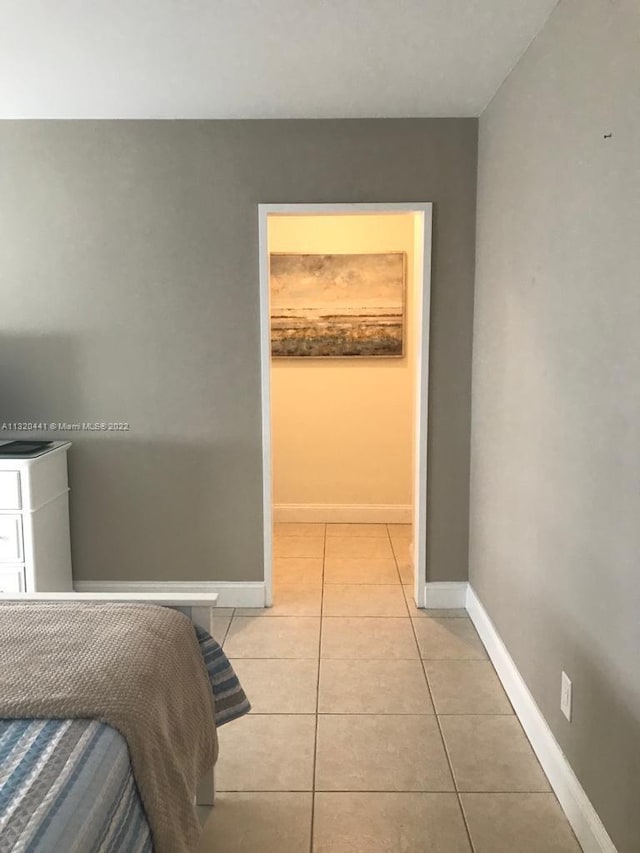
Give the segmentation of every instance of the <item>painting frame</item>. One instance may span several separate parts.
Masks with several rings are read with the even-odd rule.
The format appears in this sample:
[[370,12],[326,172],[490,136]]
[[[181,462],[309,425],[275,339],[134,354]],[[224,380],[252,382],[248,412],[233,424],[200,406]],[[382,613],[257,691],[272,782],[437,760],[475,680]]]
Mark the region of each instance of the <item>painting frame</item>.
[[[372,359],[401,359],[406,357],[407,311],[407,253],[404,249],[370,252],[269,252],[270,334],[270,357],[279,361],[293,359],[297,361],[324,360],[358,361]],[[297,294],[294,274],[297,268],[302,277],[313,275],[317,280],[318,294],[313,293],[314,283],[302,283]],[[295,299],[301,300],[304,292],[305,308],[295,308]],[[340,288],[340,273],[350,282]],[[378,300],[379,305],[366,307],[365,303]],[[360,297],[365,286],[372,292]],[[344,292],[353,286],[353,295]],[[291,278],[288,286],[282,279]]]

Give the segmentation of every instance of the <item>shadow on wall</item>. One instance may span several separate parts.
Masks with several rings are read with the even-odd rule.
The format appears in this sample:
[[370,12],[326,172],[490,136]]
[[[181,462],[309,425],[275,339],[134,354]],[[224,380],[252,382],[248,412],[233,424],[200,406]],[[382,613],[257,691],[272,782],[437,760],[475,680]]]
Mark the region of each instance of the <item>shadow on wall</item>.
[[[263,579],[262,541],[257,537],[247,537],[247,530],[262,529],[262,509],[249,494],[239,493],[238,482],[260,488],[260,448],[250,451],[241,440],[211,441],[198,437],[182,440],[155,434],[148,426],[135,424],[131,431],[1,432],[0,438],[30,437],[46,440],[70,440],[73,445],[69,457],[71,533],[74,576],[76,580],[143,581],[190,581],[232,580],[258,581]],[[0,422],[92,422],[102,418],[101,412],[90,411],[81,387],[81,346],[71,339],[35,335],[31,337],[3,336],[0,342]],[[231,499],[227,484],[236,482]]]
[[156,580],[160,581],[235,580],[229,575],[228,566],[238,563],[238,555],[245,555],[242,580],[263,580],[262,548],[253,556],[245,533],[248,528],[262,525],[262,517],[248,518],[247,502],[230,502],[227,486],[231,478],[251,476],[244,446],[208,444],[151,437],[147,438],[125,432],[101,432],[80,435],[70,455],[70,471],[72,487],[72,528],[74,571],[76,578],[86,580]]
[[[78,378],[80,362],[80,344],[69,337],[42,335],[21,336],[3,333],[0,337],[0,424],[31,422],[58,422],[69,418],[71,413],[78,410],[81,400]],[[29,437],[45,440],[56,438],[47,432]],[[5,437],[3,429],[0,439],[19,437],[17,432],[8,432]]]

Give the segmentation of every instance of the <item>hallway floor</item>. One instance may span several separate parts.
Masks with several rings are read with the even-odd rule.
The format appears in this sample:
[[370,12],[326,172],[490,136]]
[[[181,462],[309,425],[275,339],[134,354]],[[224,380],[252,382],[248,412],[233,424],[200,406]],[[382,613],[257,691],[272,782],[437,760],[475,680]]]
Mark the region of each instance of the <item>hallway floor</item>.
[[216,631],[254,707],[250,715],[221,729],[217,804],[208,817],[200,853],[532,853],[579,853],[580,849],[465,611],[419,611],[412,602],[409,525],[275,524],[274,607],[267,610],[225,610],[216,615]]

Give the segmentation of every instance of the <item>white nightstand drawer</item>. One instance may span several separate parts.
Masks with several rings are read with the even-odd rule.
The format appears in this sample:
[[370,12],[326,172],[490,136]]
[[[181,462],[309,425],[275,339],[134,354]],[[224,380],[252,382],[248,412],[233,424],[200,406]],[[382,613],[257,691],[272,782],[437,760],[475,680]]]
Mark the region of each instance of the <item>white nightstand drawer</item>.
[[0,510],[15,509],[21,509],[21,500],[20,475],[18,471],[0,471]]
[[0,570],[0,593],[25,592],[24,570],[22,567],[10,568],[5,567]]
[[18,562],[23,560],[22,523],[21,515],[0,515],[0,562]]

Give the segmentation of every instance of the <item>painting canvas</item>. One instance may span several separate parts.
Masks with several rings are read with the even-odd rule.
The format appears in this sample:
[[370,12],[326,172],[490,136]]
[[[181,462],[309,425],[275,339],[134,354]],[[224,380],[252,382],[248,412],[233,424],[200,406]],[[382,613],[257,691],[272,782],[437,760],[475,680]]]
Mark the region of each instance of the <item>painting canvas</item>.
[[378,254],[270,254],[271,319],[271,347],[273,357],[398,357],[404,354],[404,320],[405,254],[401,252]]

